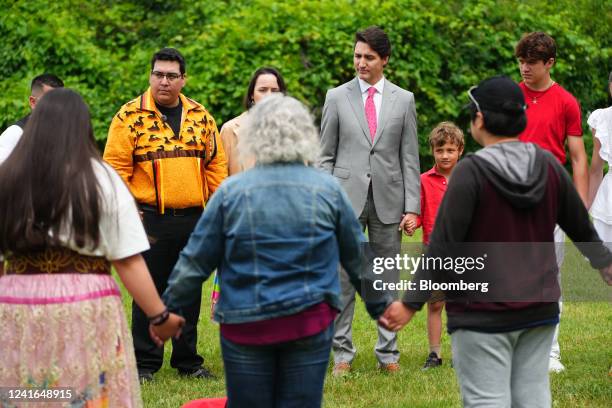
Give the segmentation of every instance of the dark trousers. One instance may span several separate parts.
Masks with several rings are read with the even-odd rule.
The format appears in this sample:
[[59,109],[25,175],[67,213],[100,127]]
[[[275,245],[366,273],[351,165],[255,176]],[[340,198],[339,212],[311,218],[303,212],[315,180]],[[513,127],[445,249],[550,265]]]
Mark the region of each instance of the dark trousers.
[[[200,214],[193,214],[182,216],[159,215],[145,210],[143,220],[146,231],[151,241],[151,249],[142,253],[160,296],[165,291],[169,277],[178,259],[178,255],[185,245],[199,218]],[[186,321],[179,340],[172,339],[173,348],[171,358],[171,366],[183,372],[189,372],[201,367],[203,363],[202,357],[197,354],[197,324],[200,312],[201,293],[197,302],[181,310]],[[160,369],[163,363],[163,348],[158,348],[150,338],[148,330],[149,325],[148,318],[140,308],[133,302],[132,307],[132,332],[138,371],[154,373]]]
[[241,345],[221,337],[221,346],[224,364],[229,408],[239,407],[260,408],[320,408],[322,399],[324,380],[329,361],[333,332],[333,323],[328,328],[315,335],[292,341],[277,344],[261,346]]

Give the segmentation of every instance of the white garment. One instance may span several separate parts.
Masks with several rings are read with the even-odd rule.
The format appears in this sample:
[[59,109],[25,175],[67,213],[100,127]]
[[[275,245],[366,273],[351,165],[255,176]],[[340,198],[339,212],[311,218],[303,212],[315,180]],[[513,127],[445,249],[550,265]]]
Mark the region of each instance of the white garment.
[[[558,269],[558,276],[557,276],[560,289],[562,290],[561,279],[561,270],[564,259],[566,235],[559,225],[555,225],[554,233],[555,251],[556,258]],[[559,323],[555,327],[550,354],[550,358],[560,362],[560,346],[558,341],[559,331]],[[561,318],[563,303],[561,298],[558,303],[559,305],[559,318]]]
[[593,223],[594,227],[598,234],[600,238],[609,249],[612,250],[612,224],[610,224],[603,222],[598,219],[594,218]]
[[380,114],[382,102],[382,98],[385,78],[383,76],[376,84],[372,85],[368,83],[360,78],[358,78],[363,102],[365,109],[365,105],[368,95],[368,89],[373,86],[377,91],[373,97],[374,103],[376,110],[377,123],[379,123]]
[[23,130],[20,126],[16,125],[10,125],[0,136],[0,164],[2,164],[11,153],[17,144],[23,134]]
[[[612,106],[607,108],[594,111],[589,117],[587,122],[591,129],[595,130],[595,137],[601,142],[600,157],[610,165],[612,161]],[[596,219],[604,223],[612,225],[612,175],[609,171],[604,177],[598,190],[591,208],[591,215]]]
[[106,163],[95,160],[94,169],[100,185],[103,199],[99,226],[100,230],[100,241],[98,247],[94,249],[88,248],[78,248],[72,239],[68,238],[69,234],[61,234],[67,238],[61,239],[72,249],[84,255],[102,256],[109,260],[116,260],[125,258],[148,250],[150,246],[134,199],[124,182],[112,167]]

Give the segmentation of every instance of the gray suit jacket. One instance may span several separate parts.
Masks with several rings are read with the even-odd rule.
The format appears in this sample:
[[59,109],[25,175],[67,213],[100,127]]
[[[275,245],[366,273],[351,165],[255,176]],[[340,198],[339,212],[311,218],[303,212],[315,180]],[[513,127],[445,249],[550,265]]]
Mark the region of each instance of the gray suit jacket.
[[420,175],[416,115],[414,96],[411,92],[402,89],[385,79],[380,113],[374,143],[371,139],[365,115],[365,111],[358,79],[356,79],[328,91],[323,110],[321,129],[321,151],[318,166],[327,172],[335,176],[347,193],[357,216],[363,211],[366,202],[370,180],[372,184],[374,201],[379,219],[386,224],[399,223],[404,212],[420,213]]

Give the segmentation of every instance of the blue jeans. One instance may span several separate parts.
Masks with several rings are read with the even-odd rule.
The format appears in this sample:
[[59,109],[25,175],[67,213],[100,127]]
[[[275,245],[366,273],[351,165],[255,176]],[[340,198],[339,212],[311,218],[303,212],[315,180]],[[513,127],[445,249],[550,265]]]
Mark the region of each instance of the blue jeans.
[[228,401],[228,408],[252,408],[321,407],[324,380],[329,360],[334,328],[332,323],[328,328],[316,335],[292,341],[277,344],[261,346],[240,345],[230,341],[221,336],[221,346],[224,363]]

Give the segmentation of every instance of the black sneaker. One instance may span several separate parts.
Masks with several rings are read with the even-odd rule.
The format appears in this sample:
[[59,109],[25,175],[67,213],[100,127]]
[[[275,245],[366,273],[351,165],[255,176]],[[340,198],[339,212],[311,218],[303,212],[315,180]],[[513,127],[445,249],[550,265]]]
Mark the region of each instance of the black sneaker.
[[437,367],[442,365],[442,359],[438,357],[436,353],[435,352],[431,352],[427,358],[427,359],[424,365],[421,370],[424,371],[428,370],[428,369]]
[[138,375],[138,379],[140,384],[142,385],[153,381],[153,374],[149,372],[139,372]]
[[209,371],[205,368],[204,367],[200,367],[200,368],[190,371],[184,371],[180,370],[178,371],[179,375],[186,377],[192,378],[203,379],[215,379],[216,377]]

